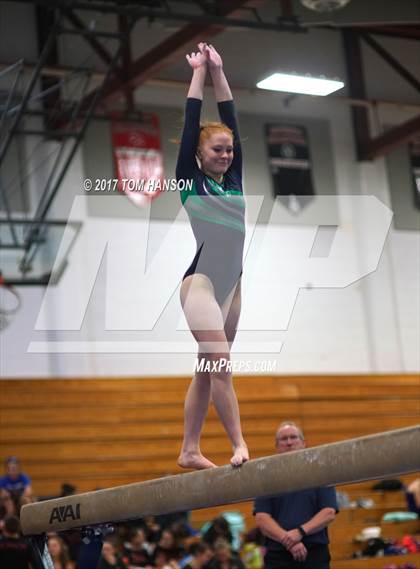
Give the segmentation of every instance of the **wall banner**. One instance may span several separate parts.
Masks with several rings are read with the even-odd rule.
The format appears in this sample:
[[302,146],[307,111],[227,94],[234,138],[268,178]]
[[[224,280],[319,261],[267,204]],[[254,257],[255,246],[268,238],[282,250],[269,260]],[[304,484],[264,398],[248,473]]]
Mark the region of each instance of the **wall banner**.
[[160,140],[159,117],[154,113],[143,113],[139,122],[130,122],[114,119],[111,123],[111,129],[115,174],[118,181],[118,189],[123,192],[135,203],[142,206],[160,195],[164,177],[162,156]]
[[416,208],[420,209],[420,138],[416,138],[409,146],[410,159],[414,193],[414,200]]
[[315,193],[312,180],[310,153],[306,129],[301,126],[274,124],[265,124],[265,131],[266,141],[268,152],[269,164],[273,182],[274,195],[286,197],[282,201],[291,209],[301,209],[310,199],[298,199],[302,196],[313,196]]

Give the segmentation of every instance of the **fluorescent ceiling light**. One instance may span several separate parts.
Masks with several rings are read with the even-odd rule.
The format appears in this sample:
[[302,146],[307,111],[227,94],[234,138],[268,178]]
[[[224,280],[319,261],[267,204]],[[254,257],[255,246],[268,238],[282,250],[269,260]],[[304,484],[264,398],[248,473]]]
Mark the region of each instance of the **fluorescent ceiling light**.
[[275,73],[256,84],[258,88],[285,92],[324,96],[344,87],[344,82],[322,78],[318,78],[307,76],[302,76],[291,74]]

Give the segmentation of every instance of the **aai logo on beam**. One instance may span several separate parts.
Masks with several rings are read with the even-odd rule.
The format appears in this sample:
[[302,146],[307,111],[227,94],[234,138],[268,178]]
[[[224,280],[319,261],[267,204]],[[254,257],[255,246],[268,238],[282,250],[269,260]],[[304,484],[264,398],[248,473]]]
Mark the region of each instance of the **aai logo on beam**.
[[52,509],[50,517],[49,524],[53,524],[55,522],[61,522],[59,523],[65,522],[68,520],[79,520],[81,516],[80,515],[80,503],[77,503],[74,508],[71,504],[62,506],[56,507]]

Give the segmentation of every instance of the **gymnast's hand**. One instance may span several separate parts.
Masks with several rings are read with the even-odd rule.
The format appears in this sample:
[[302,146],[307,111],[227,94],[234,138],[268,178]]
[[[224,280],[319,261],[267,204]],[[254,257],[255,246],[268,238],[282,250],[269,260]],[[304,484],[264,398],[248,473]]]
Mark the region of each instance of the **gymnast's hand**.
[[207,59],[204,52],[204,48],[205,44],[201,43],[198,45],[200,52],[193,52],[190,54],[186,54],[186,58],[188,62],[194,71],[195,70],[201,68],[206,67],[207,63]]
[[223,65],[222,59],[220,55],[212,45],[203,43],[199,45],[200,51],[205,55],[209,69],[222,69]]

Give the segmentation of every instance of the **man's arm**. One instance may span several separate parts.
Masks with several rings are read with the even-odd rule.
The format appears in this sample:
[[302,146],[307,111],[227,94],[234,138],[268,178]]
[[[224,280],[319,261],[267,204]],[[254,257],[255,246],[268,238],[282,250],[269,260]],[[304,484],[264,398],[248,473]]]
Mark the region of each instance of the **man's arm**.
[[287,535],[287,531],[280,526],[272,517],[269,513],[260,512],[255,514],[255,517],[257,526],[263,534],[265,536],[284,545],[283,540]]
[[263,534],[265,536],[282,544],[285,548],[289,550],[295,560],[303,562],[306,559],[307,551],[303,543],[293,542],[290,538],[287,531],[283,528],[267,513],[256,513],[256,522],[257,526]]
[[[329,525],[335,518],[336,512],[334,508],[327,507],[322,509],[309,520],[299,526],[302,528],[306,535],[310,535],[319,531],[320,531]],[[294,545],[302,540],[303,536],[299,529],[296,528],[288,531],[284,537],[284,541],[283,545],[289,549]]]
[[314,516],[309,520],[303,524],[301,526],[305,533],[309,535],[317,532],[323,529],[329,525],[335,518],[336,512],[334,508],[327,507],[322,509]]

